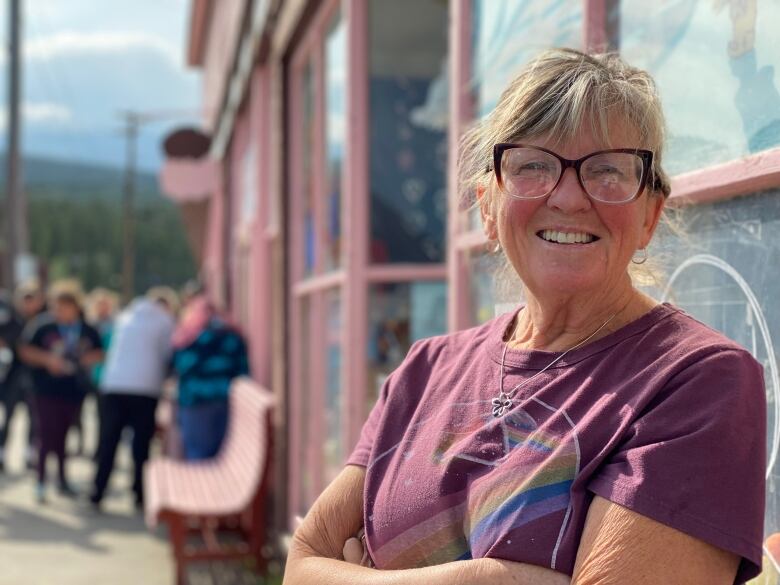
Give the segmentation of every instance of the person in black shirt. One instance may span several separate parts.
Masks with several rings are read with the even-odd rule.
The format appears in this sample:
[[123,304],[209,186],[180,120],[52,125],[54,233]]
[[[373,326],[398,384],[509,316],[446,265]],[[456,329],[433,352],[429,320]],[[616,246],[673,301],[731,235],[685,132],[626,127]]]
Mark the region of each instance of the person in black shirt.
[[28,468],[34,469],[37,461],[37,418],[34,413],[32,382],[30,369],[19,358],[16,347],[25,324],[46,310],[45,296],[37,279],[30,279],[19,284],[14,293],[12,304],[10,297],[4,297],[0,304],[0,317],[4,315],[9,320],[1,326],[3,331],[0,335],[13,358],[6,376],[0,384],[0,392],[5,412],[5,419],[0,430],[0,470],[5,468],[5,449],[11,422],[20,404],[26,404],[29,421],[27,434],[26,463]]
[[18,382],[20,369],[16,357],[16,345],[22,330],[23,324],[21,319],[15,311],[9,294],[5,291],[0,291],[0,397],[4,410],[4,419],[0,431],[0,472],[5,469],[5,455],[4,451],[11,421],[18,405],[24,401],[23,389]]
[[40,437],[38,468],[37,498],[41,502],[45,501],[45,467],[47,455],[52,452],[58,457],[59,487],[61,493],[68,496],[76,495],[66,480],[65,466],[66,460],[65,441],[68,430],[77,414],[89,383],[89,369],[104,358],[99,333],[83,320],[81,308],[82,293],[79,285],[72,281],[62,281],[53,285],[50,294],[51,311],[40,315],[26,326],[19,349],[20,358],[32,368],[35,407]]

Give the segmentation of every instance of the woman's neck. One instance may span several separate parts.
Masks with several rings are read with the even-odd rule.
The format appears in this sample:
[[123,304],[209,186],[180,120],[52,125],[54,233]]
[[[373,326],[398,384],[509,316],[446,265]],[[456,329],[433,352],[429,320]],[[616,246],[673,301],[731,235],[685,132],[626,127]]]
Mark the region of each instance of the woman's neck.
[[532,349],[550,351],[564,351],[580,343],[589,336],[593,335],[589,342],[595,341],[644,315],[657,304],[655,300],[629,286],[621,291],[605,291],[600,294],[556,299],[528,294],[526,305],[518,315],[513,332],[508,341],[509,347],[519,349]]

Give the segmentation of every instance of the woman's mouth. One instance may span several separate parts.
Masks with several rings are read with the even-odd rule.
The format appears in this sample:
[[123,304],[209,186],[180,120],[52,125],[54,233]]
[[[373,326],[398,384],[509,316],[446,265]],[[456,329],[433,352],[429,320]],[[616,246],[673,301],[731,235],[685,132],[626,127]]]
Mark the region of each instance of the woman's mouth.
[[542,239],[548,242],[560,244],[587,244],[595,241],[599,239],[597,236],[586,232],[563,232],[555,230],[548,229],[539,231],[536,235]]

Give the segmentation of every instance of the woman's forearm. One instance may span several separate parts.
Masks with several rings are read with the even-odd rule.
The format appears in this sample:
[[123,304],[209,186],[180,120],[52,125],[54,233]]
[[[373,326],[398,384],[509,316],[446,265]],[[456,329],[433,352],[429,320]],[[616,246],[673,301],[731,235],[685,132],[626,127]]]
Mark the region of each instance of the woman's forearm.
[[309,585],[313,583],[321,585],[567,585],[571,582],[568,576],[545,568],[532,565],[494,559],[479,559],[454,562],[417,569],[385,571],[367,568],[337,560],[318,557],[306,557],[291,560],[285,571],[284,585]]
[[46,367],[51,359],[51,354],[49,352],[34,346],[25,344],[18,347],[18,355],[22,362],[31,367]]

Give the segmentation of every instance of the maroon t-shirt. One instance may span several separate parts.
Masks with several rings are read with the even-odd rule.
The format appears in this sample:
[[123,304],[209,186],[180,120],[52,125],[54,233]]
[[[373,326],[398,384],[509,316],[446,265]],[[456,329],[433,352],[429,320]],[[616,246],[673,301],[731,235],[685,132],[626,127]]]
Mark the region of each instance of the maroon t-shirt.
[[[766,408],[762,369],[746,350],[673,306],[664,304],[608,336],[575,350],[519,390],[513,409],[499,419],[493,418],[491,400],[497,396],[504,335],[515,314],[505,314],[477,328],[416,342],[399,368],[387,380],[348,463],[367,467],[364,505],[367,546],[375,565],[381,569],[415,568],[463,559],[489,557],[544,566],[571,576],[588,509],[595,494],[742,557],[737,584],[759,573],[763,532]],[[538,373],[560,353],[508,349],[505,363],[507,390]]]

